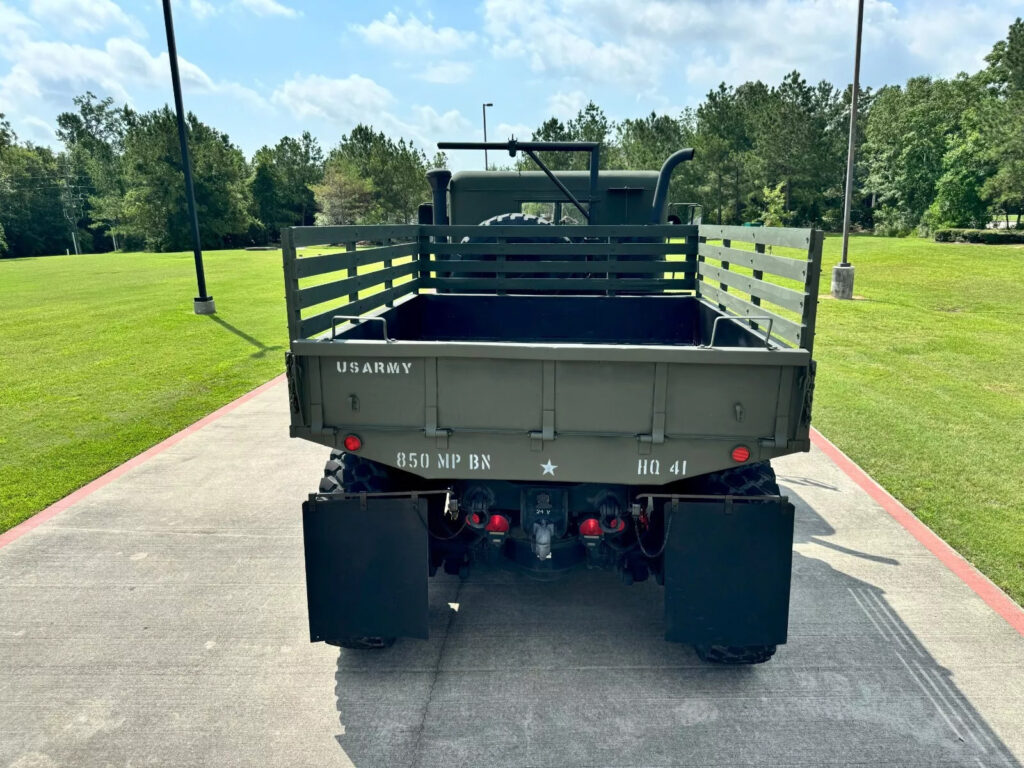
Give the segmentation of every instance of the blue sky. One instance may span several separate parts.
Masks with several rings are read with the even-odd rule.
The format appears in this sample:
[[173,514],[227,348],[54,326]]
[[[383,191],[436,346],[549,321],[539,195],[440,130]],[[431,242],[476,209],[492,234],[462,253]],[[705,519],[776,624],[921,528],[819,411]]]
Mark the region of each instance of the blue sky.
[[[567,117],[592,98],[614,119],[692,107],[719,81],[735,84],[758,77],[772,84],[796,67],[810,80],[828,79],[840,86],[851,80],[856,0],[653,0],[487,0],[447,2],[416,0],[394,4],[317,0],[173,0],[186,107],[229,135],[247,154],[285,135],[310,130],[329,148],[358,121],[368,122],[393,135],[410,137],[431,153],[435,140],[481,138],[481,102],[494,102],[488,113],[489,137],[501,140],[513,132],[522,139],[548,115]],[[0,0],[0,106],[21,138],[52,144],[54,116],[71,107],[71,97],[88,89],[147,110],[171,100],[162,16],[159,0]],[[1024,15],[1024,0],[867,0],[862,82],[874,86],[920,74],[948,75],[975,69],[1016,16]],[[479,161],[452,157],[457,168]]]

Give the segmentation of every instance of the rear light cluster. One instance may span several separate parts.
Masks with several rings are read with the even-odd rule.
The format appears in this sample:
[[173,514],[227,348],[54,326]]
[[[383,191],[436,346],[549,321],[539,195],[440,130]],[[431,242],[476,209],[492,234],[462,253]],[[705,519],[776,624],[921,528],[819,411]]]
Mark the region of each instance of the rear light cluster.
[[362,441],[357,435],[349,434],[343,440],[344,449],[349,452],[355,452],[362,448]]
[[492,514],[485,527],[485,530],[491,533],[507,533],[510,529],[510,522],[505,516],[498,514]]

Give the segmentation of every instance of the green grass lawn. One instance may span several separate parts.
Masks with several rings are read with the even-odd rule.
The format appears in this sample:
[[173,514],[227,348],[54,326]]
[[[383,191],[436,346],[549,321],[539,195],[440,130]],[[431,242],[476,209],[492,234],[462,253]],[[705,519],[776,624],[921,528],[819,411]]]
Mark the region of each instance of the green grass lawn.
[[0,530],[6,529],[87,482],[282,371],[286,334],[280,251],[218,251],[205,254],[208,285],[217,303],[218,315],[201,317],[192,314],[196,286],[192,254],[103,254],[0,261],[0,378],[4,428],[0,434]]
[[[850,251],[856,270],[854,292],[862,301],[821,300],[815,354],[819,362],[813,423],[944,539],[1020,603],[1024,602],[1024,335],[1019,296],[1024,292],[1024,246],[939,244],[914,238],[898,239],[858,237],[851,240]],[[826,239],[821,295],[827,296],[831,267],[840,260],[841,238]]]
[[[1024,335],[1016,298],[1024,289],[1024,247],[938,244],[920,240],[859,237],[851,240],[851,258],[857,269],[855,291],[864,301],[821,301],[816,352],[819,364],[814,424],[960,552],[1021,603],[1024,599],[1024,414]],[[0,405],[4,414],[0,445],[0,530],[4,530],[118,464],[280,372],[286,340],[280,252],[219,251],[206,254],[208,281],[219,311],[215,317],[193,316],[194,274],[191,254],[113,254],[0,261]],[[830,268],[838,259],[840,241],[836,236],[826,240],[822,295],[827,295]]]

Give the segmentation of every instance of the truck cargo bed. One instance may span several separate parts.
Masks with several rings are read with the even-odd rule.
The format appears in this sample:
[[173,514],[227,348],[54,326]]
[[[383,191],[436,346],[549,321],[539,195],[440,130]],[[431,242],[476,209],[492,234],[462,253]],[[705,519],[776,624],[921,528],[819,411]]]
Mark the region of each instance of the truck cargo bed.
[[[503,296],[440,294],[420,294],[377,316],[385,318],[388,336],[395,341],[551,343],[623,345],[698,346],[709,344],[715,318],[723,316],[717,309],[691,295],[637,296]],[[716,332],[715,345],[721,347],[765,347],[765,341],[744,326],[729,322],[720,325]],[[366,321],[339,331],[336,340],[383,340],[384,324]]]
[[[806,230],[753,231],[739,228],[658,226],[557,227],[576,242],[496,243],[493,239],[522,234],[523,228],[434,226],[303,228],[285,231],[285,262],[291,337],[288,361],[293,435],[340,448],[348,436],[358,440],[360,456],[425,478],[658,485],[807,449],[813,376],[811,349],[821,234]],[[345,253],[299,257],[297,243],[346,242]],[[789,249],[805,243],[807,259],[764,253],[773,242]],[[460,238],[475,240],[470,258],[453,261],[448,257],[470,248]],[[754,239],[755,252],[730,246],[741,236]],[[793,280],[790,288],[762,279],[768,272]],[[754,270],[753,277],[728,271],[730,261]],[[703,234],[720,237],[725,247],[698,242]],[[360,239],[384,243],[376,248],[358,248]],[[485,249],[498,252],[494,260],[479,262]],[[585,278],[578,263],[567,258],[587,258]],[[492,243],[472,237],[484,228]],[[533,261],[512,261],[529,249]],[[327,283],[322,276],[335,272],[341,278]]]

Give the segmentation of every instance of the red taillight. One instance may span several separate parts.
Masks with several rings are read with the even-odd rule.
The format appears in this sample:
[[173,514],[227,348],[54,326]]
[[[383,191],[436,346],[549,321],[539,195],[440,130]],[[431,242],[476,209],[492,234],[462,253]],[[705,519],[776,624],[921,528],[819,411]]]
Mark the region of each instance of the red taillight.
[[510,528],[509,520],[505,517],[499,514],[493,514],[488,521],[485,527],[486,531],[493,533],[507,533]]
[[582,536],[597,536],[601,534],[601,529],[598,520],[594,518],[588,518],[581,522],[579,526],[579,531]]
[[737,462],[746,462],[750,457],[750,450],[745,446],[740,445],[734,448],[731,454],[733,460]]
[[360,438],[353,434],[345,436],[343,443],[345,450],[351,452],[358,451],[362,446],[362,442]]
[[469,523],[472,525],[479,525],[481,521],[480,515],[476,513],[472,513],[469,518]]

